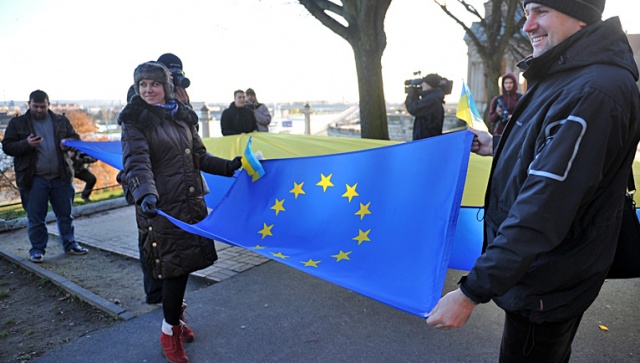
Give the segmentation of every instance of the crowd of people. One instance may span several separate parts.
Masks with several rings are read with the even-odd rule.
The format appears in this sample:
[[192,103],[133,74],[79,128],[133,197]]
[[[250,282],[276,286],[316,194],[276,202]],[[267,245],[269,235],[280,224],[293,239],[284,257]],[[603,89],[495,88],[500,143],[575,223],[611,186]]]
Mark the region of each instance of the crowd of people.
[[[501,77],[501,94],[490,101],[489,132],[470,129],[475,135],[471,151],[494,159],[485,201],[483,253],[455,291],[444,296],[427,316],[427,325],[442,329],[461,328],[477,305],[493,300],[506,313],[499,361],[510,362],[568,362],[572,343],[583,315],[599,293],[613,259],[632,162],[640,136],[640,97],[637,86],[638,70],[625,35],[617,18],[602,21],[605,0],[524,0],[526,19],[524,30],[531,38],[534,53],[519,63],[529,87],[524,95],[518,93],[518,77],[509,72]],[[139,64],[134,71],[133,83],[120,116],[123,169],[117,179],[125,187],[128,200],[135,205],[139,247],[147,304],[162,304],[163,320],[160,329],[161,352],[171,362],[189,362],[183,344],[195,340],[195,333],[186,325],[184,297],[189,273],[212,265],[218,256],[212,240],[185,232],[158,214],[158,208],[189,224],[200,222],[208,214],[204,199],[206,188],[200,171],[230,177],[242,166],[240,156],[227,160],[208,153],[198,133],[198,117],[191,107],[181,59],[168,52],[156,60]],[[48,236],[44,220],[49,202],[55,212],[64,252],[81,256],[89,251],[75,242],[71,212],[74,192],[72,182],[74,176],[87,182],[81,196],[87,202],[96,179],[85,167],[93,161],[64,145],[67,139],[80,139],[67,117],[50,112],[48,94],[37,90],[30,94],[27,114],[11,119],[2,143],[4,152],[14,157],[17,183],[28,220],[28,234],[32,246],[29,259],[37,263],[43,262]],[[413,141],[442,134],[444,115],[442,77],[431,73],[422,79],[419,87],[409,91],[404,105],[415,116]],[[254,89],[234,90],[234,100],[221,115],[222,135],[233,135],[267,130],[272,118],[266,106],[258,102]]]

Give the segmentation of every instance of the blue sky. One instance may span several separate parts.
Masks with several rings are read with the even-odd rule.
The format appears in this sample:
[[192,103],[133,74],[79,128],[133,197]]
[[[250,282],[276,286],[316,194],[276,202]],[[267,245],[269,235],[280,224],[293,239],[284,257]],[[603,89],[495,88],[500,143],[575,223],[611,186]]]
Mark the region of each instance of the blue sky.
[[[254,88],[261,102],[304,101],[358,101],[358,94],[353,53],[347,42],[322,25],[294,0],[229,0],[219,1],[115,0],[105,1],[83,0],[0,0],[0,43],[4,47],[0,61],[0,101],[24,100],[32,90],[40,88],[48,92],[52,100],[114,99],[124,100],[135,67],[144,61],[156,59],[162,53],[173,52],[183,60],[185,73],[193,82],[188,91],[193,101],[232,102],[234,89]],[[452,96],[457,99],[463,79],[467,76],[466,48],[463,30],[448,17],[430,0],[396,0],[391,3],[385,22],[387,46],[382,60],[386,99],[397,103],[404,99],[403,82],[417,70],[427,73],[436,72],[455,81]],[[640,13],[640,1],[608,0],[604,18],[620,14],[624,28],[630,33],[640,33],[640,22],[631,20]],[[460,15],[467,14],[451,0],[447,3]],[[470,0],[480,8],[483,2]],[[467,25],[473,20],[467,17]]]

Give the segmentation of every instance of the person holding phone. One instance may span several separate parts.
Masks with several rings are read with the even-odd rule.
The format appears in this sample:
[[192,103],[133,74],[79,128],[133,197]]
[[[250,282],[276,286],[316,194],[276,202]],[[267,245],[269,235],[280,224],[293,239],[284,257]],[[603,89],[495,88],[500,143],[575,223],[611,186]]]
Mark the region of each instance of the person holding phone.
[[19,189],[23,208],[27,214],[28,223],[27,228],[28,236],[32,246],[29,252],[30,261],[36,263],[43,262],[48,239],[48,233],[45,220],[50,202],[55,215],[63,250],[70,255],[85,255],[89,252],[75,241],[72,213],[73,198],[75,193],[72,183],[74,173],[67,153],[68,147],[63,144],[65,139],[81,139],[66,116],[56,114],[49,110],[49,97],[43,90],[36,90],[29,95],[29,110],[23,115],[12,118],[8,124],[2,144],[4,153],[14,157],[14,165],[16,176],[16,183]]

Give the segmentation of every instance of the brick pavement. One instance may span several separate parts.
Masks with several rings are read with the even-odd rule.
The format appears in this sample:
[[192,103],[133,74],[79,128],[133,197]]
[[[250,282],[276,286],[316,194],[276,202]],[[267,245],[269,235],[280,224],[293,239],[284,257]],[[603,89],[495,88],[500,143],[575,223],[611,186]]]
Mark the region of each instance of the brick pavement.
[[[74,220],[75,232],[76,239],[82,244],[133,258],[139,259],[137,236],[137,227],[135,221],[135,206],[125,206],[88,215]],[[266,262],[270,260],[269,259],[246,249],[229,245],[221,242],[215,242],[219,258],[213,266],[192,273],[192,275],[218,282]],[[48,223],[48,229],[51,234],[58,234],[55,223]]]

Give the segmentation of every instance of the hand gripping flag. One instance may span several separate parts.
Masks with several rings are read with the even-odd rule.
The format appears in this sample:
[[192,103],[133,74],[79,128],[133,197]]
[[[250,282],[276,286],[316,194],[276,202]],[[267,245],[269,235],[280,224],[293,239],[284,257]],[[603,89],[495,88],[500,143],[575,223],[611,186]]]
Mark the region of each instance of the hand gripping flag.
[[482,130],[487,131],[487,128],[480,115],[473,98],[470,90],[463,80],[463,85],[461,94],[456,114],[456,117],[463,120],[471,127],[478,130]]
[[265,256],[407,312],[424,317],[435,305],[441,296],[453,242],[473,135],[466,130],[408,143],[334,155],[266,160],[261,163],[266,173],[254,183],[248,173],[240,173],[235,182],[210,215],[197,224],[188,225],[159,212],[187,231],[249,249]]

